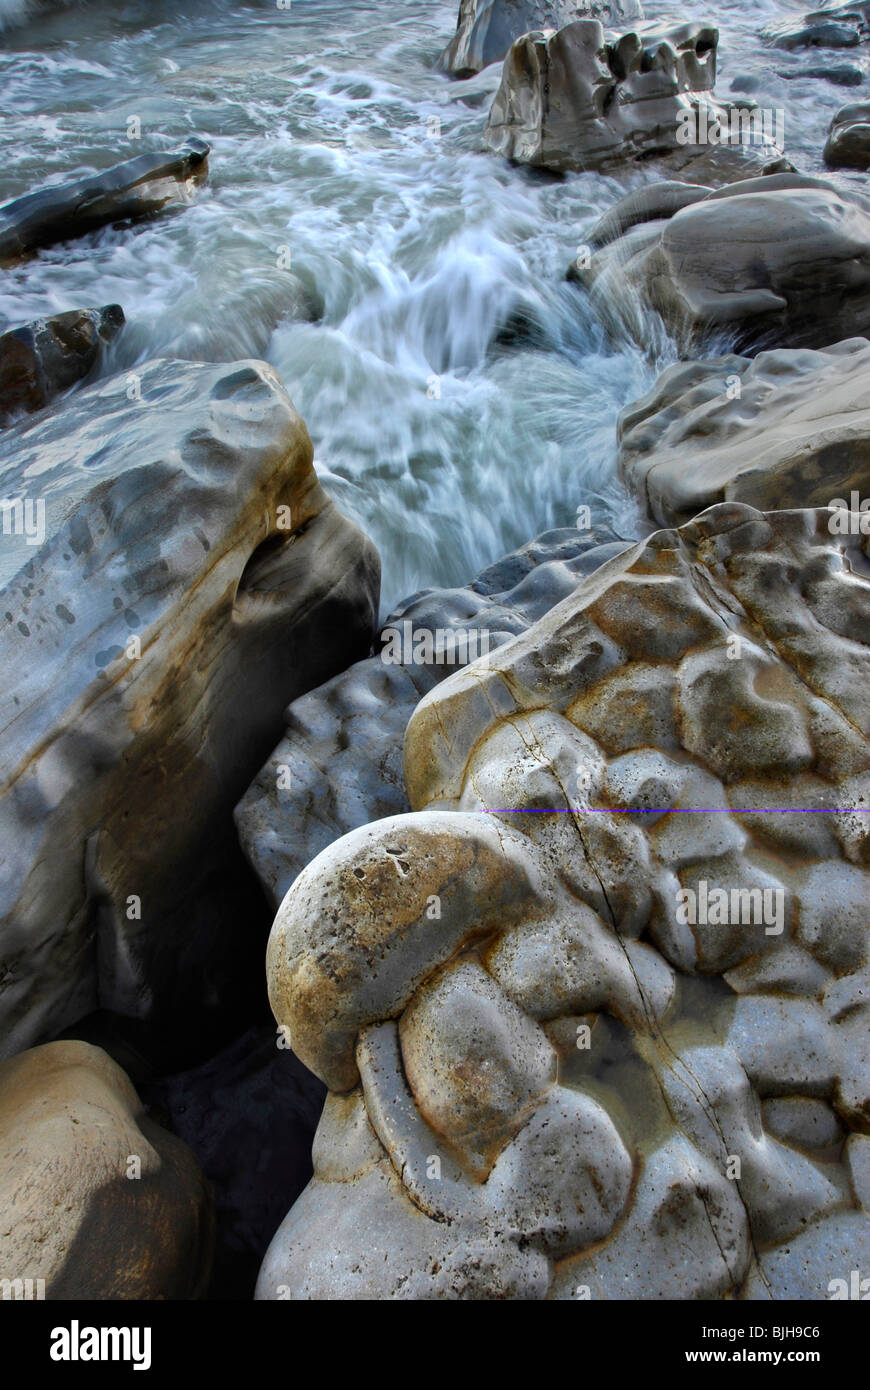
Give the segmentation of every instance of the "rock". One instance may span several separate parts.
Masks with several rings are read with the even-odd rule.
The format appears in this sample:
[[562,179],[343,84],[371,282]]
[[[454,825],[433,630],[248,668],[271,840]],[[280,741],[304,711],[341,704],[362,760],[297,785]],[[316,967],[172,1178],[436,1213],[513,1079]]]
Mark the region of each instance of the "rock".
[[419,703],[405,733],[405,776],[412,812],[377,821],[334,842],[306,867],[280,904],[268,950],[269,999],[302,1058],[331,1088],[314,1146],[314,1176],[272,1241],[259,1278],[257,1298],[825,1298],[837,1269],[866,1267],[870,1223],[860,1207],[864,1159],[852,1162],[851,1136],[867,1133],[868,891],[870,887],[870,645],[870,537],[831,533],[829,510],[762,512],[729,502],[615,555],[528,630],[433,688]]
[[813,79],[824,79],[835,85],[846,86],[861,86],[868,76],[865,68],[856,63],[844,63],[778,71],[777,75],[786,80]]
[[870,166],[870,103],[859,103],[842,107],[833,117],[823,155],[825,163],[832,168],[845,168],[866,171]]
[[[546,533],[491,566],[465,589],[424,591],[408,599],[388,617],[375,644],[377,655],[356,663],[317,690],[296,700],[287,710],[287,732],[238,805],[235,815],[241,845],[275,911],[290,885],[312,858],[343,833],[409,809],[403,778],[402,748],[405,729],[418,700],[459,666],[528,627],[573,590],[579,578],[627,545],[610,533],[568,528]],[[392,634],[401,638],[400,660],[393,661]],[[414,640],[432,636],[430,652]],[[435,636],[440,633],[440,653],[435,650]]]
[[806,14],[802,22],[784,21],[767,26],[762,32],[762,37],[776,48],[791,50],[813,47],[836,49],[852,48],[870,39],[870,3],[866,0],[837,7],[829,7]]
[[2,701],[0,829],[8,857],[0,895],[0,1031],[7,1054],[53,1036],[98,1010],[130,1023],[137,1044],[164,1071],[189,1065],[245,1026],[260,994],[254,941],[269,919],[233,832],[231,810],[281,732],[286,703],[369,651],[378,595],[378,562],[372,546],[334,507],[316,481],[308,433],[271,367],[254,361],[217,365],[154,361],[84,389],[57,412],[12,426],[0,436],[0,474],[7,505],[0,543],[0,636]]
[[115,337],[125,322],[123,310],[116,304],[99,309],[78,310],[52,316],[11,330],[0,336],[0,424],[4,424],[20,413],[32,413],[87,376],[101,354],[103,346]]
[[[705,94],[714,89],[718,32],[712,24],[644,24],[608,39],[600,22],[581,19],[558,30],[529,32],[514,42],[504,64],[502,79],[483,135],[491,150],[512,160],[560,173],[572,170],[606,169],[631,160],[665,159],[669,167],[734,178],[775,168],[790,168],[773,141],[773,131],[763,137],[759,118],[750,109],[726,111]],[[721,139],[722,123],[732,135]]]
[[190,1299],[204,1296],[210,1275],[213,1240],[213,1212],[209,1188],[187,1146],[148,1117],[128,1077],[103,1051],[80,1042],[66,1041],[35,1048],[0,1064],[0,1197],[5,1215],[0,1238],[0,1264],[6,1281],[44,1281],[44,1298],[52,1300],[141,1300]]
[[696,355],[706,347],[751,353],[768,346],[825,348],[839,340],[870,334],[870,198],[853,188],[843,189],[825,180],[790,174],[774,174],[762,179],[749,179],[698,197],[696,189],[688,190],[689,205],[651,222],[648,207],[651,195],[644,189],[622,200],[587,237],[590,253],[585,263],[569,268],[569,277],[589,287],[612,332],[627,332],[645,347],[656,334],[649,315],[658,315],[685,355]]
[[9,264],[41,248],[76,238],[110,223],[132,221],[155,215],[171,204],[189,204],[197,187],[207,176],[209,146],[200,139],[190,138],[176,154],[143,154],[111,168],[68,183],[41,189],[0,206],[0,265]]
[[870,408],[865,381],[870,370],[870,342],[855,338],[822,351],[784,349],[759,353],[754,359],[732,355],[705,361],[679,363],[664,371],[646,397],[626,408],[619,417],[620,469],[631,487],[642,497],[651,516],[661,524],[679,523],[719,501],[737,501],[768,510],[805,506],[851,505],[853,492],[870,499]]
[[607,24],[643,18],[639,0],[461,0],[456,33],[441,56],[440,65],[455,76],[467,77],[504,58],[513,42],[531,30],[560,29],[575,20],[587,18],[599,19]]

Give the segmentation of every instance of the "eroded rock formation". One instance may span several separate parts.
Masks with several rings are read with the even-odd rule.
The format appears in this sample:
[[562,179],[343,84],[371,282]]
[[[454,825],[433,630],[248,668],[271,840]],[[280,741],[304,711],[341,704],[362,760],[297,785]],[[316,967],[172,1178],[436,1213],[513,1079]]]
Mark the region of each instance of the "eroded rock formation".
[[178,1067],[250,1004],[261,992],[256,954],[240,937],[265,931],[268,918],[237,844],[231,810],[281,733],[285,704],[369,651],[379,589],[379,564],[372,544],[334,508],[316,480],[308,432],[271,367],[252,361],[219,366],[157,360],[85,389],[57,412],[12,426],[0,438],[0,475],[6,499],[0,541],[2,736],[0,740],[0,833],[7,857],[0,893],[0,1031],[5,1056],[48,1038],[98,1009],[147,1026],[147,1042]]
[[300,875],[279,908],[268,947],[269,999],[296,1052],[331,1088],[314,1146],[314,1178],[277,1233],[260,1273],[259,1298],[606,1298],[827,1297],[830,1281],[870,1260],[867,1177],[870,1113],[867,894],[870,887],[870,646],[870,539],[832,533],[830,510],[767,513],[725,503],[610,560],[527,632],[435,688],[416,709],[405,739],[406,784],[413,811],[362,827],[327,848]]
[[870,166],[870,103],[857,103],[842,107],[833,117],[823,155],[825,163],[832,168],[867,170]]
[[608,24],[643,18],[639,0],[460,0],[457,30],[441,57],[441,67],[459,77],[472,75],[488,65],[504,58],[515,39],[533,30],[559,29],[577,19],[594,18]]
[[[746,133],[731,141],[731,114],[710,98],[715,82],[718,30],[710,24],[643,24],[618,35],[607,35],[599,21],[580,19],[554,32],[535,31],[515,40],[505,61],[501,84],[491,109],[483,137],[491,149],[509,159],[558,172],[609,168],[629,161],[661,158],[672,168],[719,180],[790,167],[755,121],[757,141],[751,141],[752,113],[745,112]],[[722,123],[730,138],[722,139]]]

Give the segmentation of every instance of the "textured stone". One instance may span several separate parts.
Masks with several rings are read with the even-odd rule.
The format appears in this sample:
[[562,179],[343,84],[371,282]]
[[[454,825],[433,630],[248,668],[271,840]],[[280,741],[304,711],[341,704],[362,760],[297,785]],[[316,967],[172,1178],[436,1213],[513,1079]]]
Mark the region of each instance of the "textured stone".
[[86,376],[98,360],[104,345],[113,339],[124,324],[124,313],[119,305],[112,305],[99,309],[78,310],[56,315],[12,329],[0,336],[0,425],[17,415],[36,411]]
[[661,524],[680,523],[719,501],[740,501],[764,510],[829,505],[836,502],[851,505],[853,492],[870,499],[870,400],[866,386],[870,363],[870,342],[856,338],[823,350],[778,350],[759,353],[754,359],[732,355],[705,361],[680,362],[665,371],[645,397],[622,410],[618,426],[621,471],[652,517]]
[[593,18],[608,23],[642,18],[640,0],[460,0],[457,30],[441,57],[441,66],[456,76],[469,76],[504,58],[514,41],[531,30],[558,29],[578,19]]
[[[405,600],[387,619],[375,644],[378,655],[354,664],[320,688],[291,703],[287,711],[287,732],[235,810],[241,844],[275,910],[291,884],[309,861],[343,833],[409,809],[403,778],[402,747],[407,722],[420,698],[450,674],[487,641],[491,649],[524,630],[573,590],[579,578],[628,545],[609,533],[566,529],[546,533],[493,564],[465,589],[424,591]],[[383,659],[390,631],[404,632],[408,623],[412,634],[442,632],[444,658],[414,659],[413,641],[397,665]],[[447,633],[456,637],[452,651],[446,643]]]
[[710,97],[715,80],[718,31],[713,25],[694,23],[640,24],[634,29],[609,36],[596,20],[578,20],[556,31],[529,32],[514,42],[505,60],[501,84],[491,109],[483,137],[492,150],[513,160],[558,172],[609,168],[630,161],[664,160],[669,168],[716,179],[746,178],[751,173],[790,167],[773,142],[709,141],[704,134],[719,121],[730,122],[730,115]]
[[45,1280],[45,1298],[63,1300],[113,1300],[186,1299],[204,1296],[209,1280],[213,1241],[213,1218],[210,1192],[187,1146],[148,1118],[128,1076],[101,1050],[80,1042],[65,1041],[34,1048],[0,1064],[0,1200],[4,1216],[0,1233],[0,1266],[4,1278]]
[[221,366],[154,361],[137,368],[138,398],[125,374],[80,391],[62,410],[8,428],[0,438],[0,487],[6,497],[43,506],[44,537],[7,529],[0,539],[0,638],[3,723],[0,733],[0,828],[8,858],[0,895],[0,1025],[7,1054],[54,1035],[99,1009],[140,1023],[140,1042],[163,1050],[163,1069],[191,1064],[188,1047],[207,1049],[210,1029],[233,1025],[260,995],[253,952],[239,949],[239,934],[260,930],[262,908],[236,842],[230,811],[279,734],[286,702],[369,651],[378,590],[378,563],[371,544],[337,512],[316,481],[308,433],[270,366],[252,361]]
[[[763,512],[723,503],[676,531],[662,531],[608,561],[525,633],[436,687],[419,703],[405,734],[405,775],[413,812],[344,837],[310,863],[282,902],[269,949],[270,989],[277,1015],[305,1042],[303,1056],[335,1091],[320,1128],[313,1179],[275,1237],[260,1274],[257,1297],[670,1298],[829,1296],[829,1281],[866,1262],[869,1222],[859,1207],[863,1168],[844,1161],[842,1139],[870,1126],[866,890],[870,864],[867,617],[870,613],[870,540],[831,532],[829,510]],[[441,920],[420,910],[445,879]],[[655,696],[654,720],[636,715]]]
[[844,49],[856,47],[870,38],[870,4],[865,0],[839,6],[829,6],[806,14],[801,23],[787,20],[769,25],[762,32],[763,38],[777,48],[792,50],[811,48]]
[[169,206],[189,204],[198,185],[207,177],[209,146],[203,141],[192,137],[176,154],[144,154],[103,171],[68,183],[41,189],[0,206],[0,265],[11,263],[44,247],[80,236],[113,222],[135,221],[152,216]]
[[[645,348],[655,339],[654,314],[688,357],[706,349],[754,352],[766,347],[827,347],[837,341],[870,333],[870,199],[856,189],[796,174],[776,173],[762,179],[748,179],[708,193],[673,213],[650,221],[650,194],[645,190],[627,196],[586,238],[591,252],[588,263],[570,267],[569,276],[588,286],[611,331],[630,334]],[[612,228],[621,227],[621,234],[612,240]]]

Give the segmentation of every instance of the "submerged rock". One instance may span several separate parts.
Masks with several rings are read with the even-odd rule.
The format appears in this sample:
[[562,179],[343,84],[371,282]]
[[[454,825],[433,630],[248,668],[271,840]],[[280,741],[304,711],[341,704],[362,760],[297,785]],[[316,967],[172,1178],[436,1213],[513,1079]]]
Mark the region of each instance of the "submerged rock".
[[870,342],[856,338],[821,351],[780,349],[761,353],[753,359],[736,356],[676,364],[663,373],[648,394],[622,411],[618,424],[621,471],[634,490],[644,498],[649,513],[659,524],[681,523],[718,501],[741,501],[765,510],[850,504],[853,492],[870,499]]
[[112,340],[124,325],[125,317],[120,305],[112,305],[97,309],[77,310],[48,317],[8,331],[0,337],[0,425],[19,414],[39,410],[58,395],[87,376],[97,361],[104,345]]
[[8,860],[0,891],[0,1036],[7,1055],[58,1033],[99,1010],[136,1024],[136,1046],[157,1054],[163,1068],[185,1066],[249,1020],[246,1011],[259,996],[256,940],[269,919],[237,845],[231,810],[281,733],[286,703],[369,652],[379,590],[379,564],[372,544],[338,512],[316,481],[308,432],[271,367],[258,361],[211,365],[156,360],[85,389],[55,412],[11,427],[0,436],[0,490],[6,499],[0,543],[0,790],[0,829]]
[[486,653],[528,627],[573,590],[579,579],[629,544],[608,533],[567,529],[548,532],[489,567],[466,589],[424,591],[408,599],[388,617],[375,644],[376,655],[359,662],[288,707],[285,734],[238,805],[235,816],[242,846],[274,910],[305,865],[340,835],[375,820],[409,809],[403,778],[402,751],[405,728],[419,700],[460,666]]
[[0,1201],[4,1214],[0,1239],[0,1264],[5,1280],[33,1282],[31,1297],[62,1300],[122,1300],[189,1299],[203,1296],[209,1281],[213,1245],[213,1208],[208,1186],[186,1144],[150,1120],[128,1077],[103,1051],[81,1042],[67,1041],[42,1046],[0,1063]]
[[588,287],[611,330],[632,335],[643,346],[650,346],[650,312],[658,316],[683,351],[694,353],[714,345],[751,353],[765,347],[826,347],[837,340],[870,334],[870,198],[853,188],[843,189],[825,180],[793,174],[779,174],[743,181],[715,191],[688,187],[682,207],[678,187],[667,183],[661,195],[647,188],[627,196],[608,212],[589,237],[587,262],[573,265],[568,274]]
[[670,167],[732,179],[775,168],[790,168],[770,131],[750,107],[726,109],[709,98],[715,83],[718,30],[710,24],[644,24],[619,35],[607,35],[599,22],[584,19],[553,32],[532,32],[515,41],[505,62],[501,84],[491,109],[483,137],[492,150],[512,160],[557,172],[606,168],[631,160],[665,159]]
[[600,19],[606,24],[642,18],[640,0],[460,0],[457,30],[441,57],[441,66],[456,76],[471,76],[492,63],[504,58],[514,40],[532,30],[559,29],[577,19],[589,18]]
[[870,169],[870,103],[858,103],[842,107],[833,117],[823,155],[825,163],[830,167],[864,170]]
[[190,138],[176,154],[143,154],[101,172],[70,182],[41,189],[0,206],[0,265],[9,264],[41,248],[78,237],[110,223],[134,221],[153,216],[171,204],[189,204],[197,186],[207,178],[209,145],[200,139]]
[[[616,1298],[829,1297],[833,1275],[868,1263],[870,1222],[862,1208],[863,1168],[842,1141],[870,1124],[868,941],[870,762],[870,538],[831,533],[829,511],[761,512],[729,503],[615,556],[524,634],[436,687],[417,706],[405,736],[406,785],[414,812],[374,822],[333,843],[305,868],[281,902],[266,958],[274,1014],[301,1058],[331,1087],[314,1145],[314,1177],[275,1236],[260,1273],[258,1298]],[[788,1122],[761,1102],[783,1097],[813,1108]]]

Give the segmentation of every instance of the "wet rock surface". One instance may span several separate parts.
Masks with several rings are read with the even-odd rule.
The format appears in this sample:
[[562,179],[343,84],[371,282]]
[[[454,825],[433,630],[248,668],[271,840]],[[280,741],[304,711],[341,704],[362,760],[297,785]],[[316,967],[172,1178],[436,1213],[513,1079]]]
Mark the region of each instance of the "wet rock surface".
[[870,167],[870,103],[858,103],[841,108],[833,118],[824,151],[824,161],[831,168],[866,170]]
[[594,18],[608,24],[643,18],[639,0],[461,0],[456,33],[441,56],[441,66],[455,76],[464,77],[478,72],[485,67],[504,58],[514,41],[532,30],[559,29],[577,19]]
[[0,436],[0,488],[8,500],[0,562],[3,711],[0,825],[8,858],[0,900],[0,1017],[6,1054],[52,1036],[99,1010],[131,1023],[137,1042],[164,1067],[200,1056],[262,996],[255,951],[238,952],[239,933],[262,940],[269,918],[238,849],[230,812],[277,737],[285,704],[370,650],[380,570],[372,545],[327,499],[315,477],[308,434],[271,367],[254,361],[222,366],[156,361],[88,388],[45,418],[12,426]]
[[35,412],[88,375],[99,359],[103,349],[120,331],[125,322],[123,310],[118,304],[97,309],[78,310],[56,315],[9,330],[0,336],[0,425],[22,414]]

